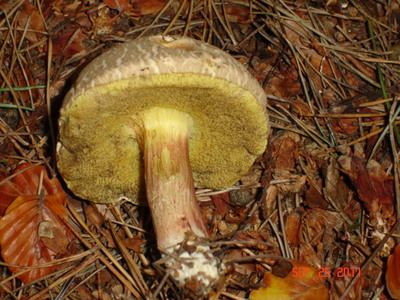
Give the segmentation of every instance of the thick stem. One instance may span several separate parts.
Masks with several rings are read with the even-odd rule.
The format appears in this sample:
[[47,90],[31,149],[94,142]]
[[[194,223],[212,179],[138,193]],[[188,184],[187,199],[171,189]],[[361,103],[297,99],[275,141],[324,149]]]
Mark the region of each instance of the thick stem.
[[151,212],[157,238],[158,247],[167,249],[183,242],[188,235],[207,237],[207,231],[202,219],[199,207],[195,195],[191,166],[190,166],[188,145],[191,123],[191,119],[187,114],[173,109],[159,108],[152,108],[141,113],[136,121],[135,129],[142,147],[144,158],[145,177],[147,198]]
[[222,277],[225,267],[218,258],[214,257],[209,246],[201,244],[196,237],[207,237],[207,231],[202,219],[199,206],[196,199],[191,168],[189,158],[189,150],[188,145],[191,126],[191,119],[187,114],[173,109],[159,108],[153,108],[142,112],[134,119],[133,125],[138,141],[141,145],[144,158],[145,177],[147,198],[150,209],[157,238],[158,247],[173,253],[165,262],[168,272],[178,285],[185,288],[192,296],[197,295],[202,297],[209,294],[211,290],[222,282]]

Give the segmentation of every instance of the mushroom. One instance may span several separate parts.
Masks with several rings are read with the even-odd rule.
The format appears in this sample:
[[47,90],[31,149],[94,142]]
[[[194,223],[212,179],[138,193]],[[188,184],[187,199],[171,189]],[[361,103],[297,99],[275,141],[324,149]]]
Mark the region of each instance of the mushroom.
[[[206,188],[219,189],[231,186],[241,178],[265,149],[269,127],[266,111],[266,96],[259,84],[238,61],[220,49],[192,38],[176,36],[152,36],[137,39],[112,48],[89,63],[80,74],[74,86],[67,94],[60,111],[59,126],[59,141],[57,145],[57,167],[71,191],[81,198],[100,203],[114,203],[123,199],[139,204],[144,204],[145,193],[151,213],[156,235],[158,247],[165,253],[174,253],[167,264],[173,277],[182,286],[195,284],[200,294],[207,294],[223,272],[222,264],[212,254],[204,238],[208,237],[207,227],[204,222],[196,199],[195,188]],[[177,257],[178,248],[183,249]]]

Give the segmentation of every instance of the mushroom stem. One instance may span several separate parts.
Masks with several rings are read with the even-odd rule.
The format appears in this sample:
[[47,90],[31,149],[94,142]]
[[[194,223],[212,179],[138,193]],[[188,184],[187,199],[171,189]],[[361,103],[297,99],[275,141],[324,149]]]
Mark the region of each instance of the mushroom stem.
[[192,120],[188,115],[175,109],[171,109],[155,107],[141,112],[134,118],[133,126],[144,156],[144,163],[147,199],[151,212],[159,248],[167,250],[171,255],[164,261],[169,273],[179,285],[185,287],[194,295],[207,295],[220,281],[225,266],[210,252],[210,247],[200,244],[197,238],[208,237],[207,231],[202,219],[199,206],[196,199],[189,157],[189,138]]
[[157,238],[158,248],[167,249],[183,242],[188,236],[207,237],[207,231],[202,219],[199,206],[196,199],[188,148],[191,120],[188,115],[177,110],[157,107],[139,113],[139,120],[136,132],[142,145],[144,160],[145,177],[147,198],[150,209]]

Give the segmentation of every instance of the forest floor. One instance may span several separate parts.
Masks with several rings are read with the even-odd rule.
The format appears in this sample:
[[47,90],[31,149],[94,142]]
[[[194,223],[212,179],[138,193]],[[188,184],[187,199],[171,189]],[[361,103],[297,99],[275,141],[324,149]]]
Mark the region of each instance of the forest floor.
[[165,273],[157,248],[148,209],[125,202],[114,205],[99,205],[80,200],[67,190],[57,170],[55,156],[58,111],[65,95],[83,67],[113,45],[149,35],[185,35],[217,46],[242,63],[259,82],[267,95],[271,130],[266,151],[236,185],[225,190],[197,190],[203,216],[212,237],[211,248],[227,268],[224,280],[207,299],[400,299],[400,246],[396,247],[399,238],[400,188],[399,178],[400,118],[399,92],[400,86],[400,2],[395,0],[338,0],[316,1],[260,0],[256,1],[184,0],[106,0],[102,1],[52,0],[12,0],[0,2],[0,167],[0,241],[2,260],[0,264],[0,299],[175,299],[196,298],[190,289],[180,290]]

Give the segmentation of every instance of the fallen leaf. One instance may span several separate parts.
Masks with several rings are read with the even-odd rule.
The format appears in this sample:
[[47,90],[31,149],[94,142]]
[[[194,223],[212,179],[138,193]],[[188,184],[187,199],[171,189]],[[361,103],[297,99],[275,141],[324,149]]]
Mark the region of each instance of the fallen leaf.
[[240,23],[245,23],[243,24],[251,23],[250,14],[250,12],[248,8],[244,6],[234,5],[227,5],[226,8],[226,12],[229,22]]
[[321,241],[324,234],[330,232],[336,227],[340,227],[343,221],[340,217],[339,214],[322,209],[318,208],[315,208],[308,210],[304,218],[304,223],[303,225],[305,229],[306,235],[309,241],[312,246],[318,246]]
[[298,144],[300,140],[300,136],[298,134],[290,132],[286,132],[273,142],[273,155],[275,159],[275,167],[282,169],[293,169],[297,160],[299,156],[298,149]]
[[159,12],[167,3],[167,0],[135,0],[131,2],[132,7],[130,12],[135,16],[140,16],[144,15],[155,14]]
[[329,299],[328,293],[328,289],[325,284],[325,280],[321,271],[309,266],[294,260],[291,260],[293,267],[287,276],[283,278],[272,273],[266,273],[262,281],[267,287],[251,291],[250,300],[292,300],[290,299],[313,300],[318,299],[320,300]]
[[394,213],[394,192],[393,179],[389,178],[378,162],[371,160],[367,163],[365,159],[356,155],[350,154],[339,157],[338,161],[345,173],[349,176],[354,187],[356,188],[358,196],[370,214],[372,218],[378,217],[382,216],[383,219],[387,219],[393,217]]
[[83,40],[86,36],[81,29],[71,29],[54,39],[53,40],[53,54],[57,55],[61,55],[65,57],[71,57],[82,52],[87,49],[83,46]]
[[270,185],[266,190],[264,190],[262,194],[260,204],[261,202],[261,212],[264,218],[267,218],[272,214],[276,207],[277,201],[278,188],[274,185]]
[[[34,166],[28,162],[24,164],[21,164],[15,169],[10,177],[10,180],[7,180],[7,176],[3,175],[0,181],[4,182],[0,187],[0,216],[2,216],[7,207],[19,196],[24,195],[36,195],[39,193],[38,188],[41,185],[45,195],[50,195],[63,194],[63,198],[65,199],[65,193],[57,179],[55,178],[50,179],[44,166]],[[40,184],[40,177],[43,176],[43,180]]]
[[290,212],[285,224],[286,234],[288,241],[291,245],[297,247],[302,241],[302,220],[305,213],[304,208],[300,207],[298,207]]
[[400,299],[400,244],[398,244],[395,248],[393,254],[389,256],[387,263],[386,280],[386,286],[388,291],[392,298],[396,299]]
[[127,0],[103,0],[104,3],[109,7],[113,9],[117,9],[120,13],[121,12],[125,10],[129,7],[129,1]]
[[282,180],[283,183],[280,183],[276,184],[276,185],[281,192],[285,193],[296,193],[303,192],[305,188],[307,179],[307,175],[296,174],[292,173],[288,170],[280,169],[276,169],[278,170],[274,170],[273,179],[276,180]]
[[342,177],[339,172],[337,160],[335,159],[331,159],[328,166],[326,170],[325,178],[325,186],[323,189],[323,194],[325,198],[329,200],[330,203],[334,203],[335,207],[339,209],[346,207],[349,201],[350,195],[350,190]]
[[[58,194],[56,195],[48,195],[38,196],[30,195],[20,196],[8,207],[4,216],[0,220],[0,237],[1,253],[4,260],[7,264],[24,267],[35,267],[52,261],[59,253],[53,251],[46,247],[40,235],[38,229],[43,222],[47,222],[52,223],[53,229],[46,229],[51,231],[50,236],[56,237],[55,228],[58,238],[63,237],[67,240],[67,229],[62,221],[67,219],[67,212],[65,206],[65,194]],[[22,282],[27,283],[42,277],[56,270],[58,266],[52,266],[44,268],[34,268],[18,276]],[[25,270],[24,268],[8,267],[14,274]]]
[[280,63],[276,70],[268,81],[267,87],[265,88],[266,92],[274,95],[278,97],[287,98],[299,94],[301,91],[301,84],[298,75],[296,67],[292,65],[288,67]]
[[311,208],[322,208],[327,209],[329,206],[329,204],[317,189],[312,182],[309,182],[310,187],[307,190],[305,194],[306,199],[307,203],[307,206]]
[[313,266],[318,266],[322,265],[321,256],[315,251],[314,247],[309,244],[309,243],[305,241],[300,244],[298,248],[298,255],[295,257],[299,260]]
[[142,238],[138,236],[130,238],[127,238],[122,240],[122,241],[126,248],[127,248],[134,251],[136,253],[143,253],[143,250],[142,250],[144,243],[145,245],[145,240]]
[[35,43],[39,41],[38,37],[45,37],[45,35],[32,31],[45,32],[45,25],[43,19],[40,14],[36,6],[32,5],[28,1],[24,1],[22,8],[18,16],[17,22],[20,27],[23,28],[27,27],[29,29],[25,36],[27,39],[33,43]]
[[[54,258],[67,252],[67,247],[71,238],[70,232],[64,224],[67,219],[66,200],[66,195],[59,182],[56,178],[49,179],[46,169],[42,166],[36,166],[28,163],[19,165],[7,181],[0,188],[0,206],[4,215],[0,220],[0,239],[1,253],[5,262],[13,266],[8,267],[14,274],[27,269],[15,267],[14,266],[29,267],[36,267],[45,263],[51,262]],[[57,265],[43,268],[33,268],[17,277],[23,282],[27,283],[42,277],[56,270]]]

